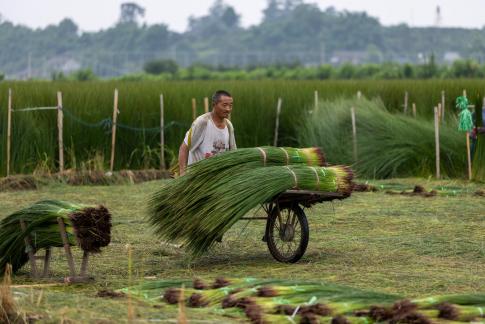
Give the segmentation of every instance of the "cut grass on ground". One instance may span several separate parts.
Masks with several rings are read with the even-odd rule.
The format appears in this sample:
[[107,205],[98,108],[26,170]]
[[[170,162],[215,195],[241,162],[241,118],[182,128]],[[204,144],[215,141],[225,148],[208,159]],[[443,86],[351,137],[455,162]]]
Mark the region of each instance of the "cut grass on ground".
[[[177,322],[177,308],[165,306],[155,308],[127,298],[110,299],[94,297],[98,290],[122,288],[143,280],[200,277],[209,281],[218,276],[272,278],[328,281],[382,292],[397,293],[411,297],[428,295],[485,291],[485,198],[472,195],[480,187],[456,181],[431,181],[424,179],[405,179],[407,180],[375,181],[371,184],[411,189],[417,183],[428,189],[455,188],[442,193],[456,191],[452,194],[429,198],[388,195],[382,191],[375,193],[357,193],[343,202],[320,204],[307,211],[310,228],[310,242],[306,254],[299,263],[288,265],[274,261],[261,239],[264,231],[264,222],[239,222],[225,235],[222,243],[217,245],[207,256],[193,260],[178,246],[161,242],[151,231],[144,219],[147,197],[159,187],[162,182],[156,181],[135,185],[113,186],[87,186],[75,187],[64,185],[47,186],[35,191],[0,193],[1,218],[38,200],[50,198],[90,204],[102,203],[113,213],[113,241],[102,253],[91,258],[88,272],[97,278],[94,284],[74,286],[15,288],[14,293],[21,312],[27,316],[40,317],[43,323],[66,321],[89,323],[118,323],[128,321],[128,303],[132,303],[137,322]],[[187,317],[191,323],[221,321],[231,323],[230,319],[187,308]],[[69,273],[61,249],[56,249],[52,265],[52,277],[60,278]],[[13,278],[13,285],[32,285],[27,266]],[[131,282],[128,273],[127,244],[133,248],[133,270]],[[80,250],[75,248],[76,261],[80,261]]]

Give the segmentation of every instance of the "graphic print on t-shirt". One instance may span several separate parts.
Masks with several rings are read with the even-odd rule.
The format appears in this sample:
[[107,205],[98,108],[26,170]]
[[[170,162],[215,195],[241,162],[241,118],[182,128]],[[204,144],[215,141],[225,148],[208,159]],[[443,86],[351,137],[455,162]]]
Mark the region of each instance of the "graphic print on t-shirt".
[[218,140],[214,141],[213,146],[212,154],[214,154],[214,155],[225,151],[226,150],[226,146],[222,139],[216,139]]
[[[207,126],[202,143],[198,146],[196,150],[189,152],[189,156],[188,163],[189,165],[200,160],[211,157],[218,154],[228,150],[229,148],[229,131],[227,126],[222,129],[216,127],[211,118],[208,122]],[[188,131],[184,140],[187,146],[188,140]]]

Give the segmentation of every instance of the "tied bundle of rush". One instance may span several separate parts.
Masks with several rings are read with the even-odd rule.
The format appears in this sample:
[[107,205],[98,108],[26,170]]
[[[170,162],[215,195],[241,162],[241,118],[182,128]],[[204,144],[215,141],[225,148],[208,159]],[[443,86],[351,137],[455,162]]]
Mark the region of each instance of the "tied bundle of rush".
[[[179,217],[184,217],[188,210],[197,209],[199,205],[211,197],[211,188],[218,186],[220,181],[240,173],[260,167],[266,167],[299,164],[311,166],[322,166],[326,164],[323,151],[317,147],[307,148],[257,147],[255,148],[245,148],[222,153],[208,159],[202,160],[190,166],[185,175],[169,182],[151,197],[149,204],[149,221],[154,227],[156,233],[170,240],[176,240],[184,237],[184,223],[178,223]],[[170,226],[170,231],[166,231],[167,226]]]
[[[73,246],[78,245],[84,251],[92,253],[100,253],[102,248],[109,244],[111,239],[111,213],[103,206],[89,206],[54,200],[47,200],[37,202],[31,206],[13,213],[0,222],[0,271],[3,271],[8,263],[12,264],[13,272],[18,270],[29,260],[24,239],[29,235],[32,240],[32,248],[34,253],[44,248],[63,246],[58,220],[60,217],[64,223],[69,244]],[[25,222],[26,228],[24,232],[21,227],[21,221]]]
[[[321,167],[314,167],[298,165],[277,166],[253,169],[221,178],[214,182],[199,184],[203,189],[183,198],[197,203],[190,204],[181,210],[171,210],[166,214],[152,215],[152,223],[156,228],[156,232],[165,239],[182,239],[187,249],[194,255],[201,255],[213,245],[217,238],[224,234],[234,223],[244,216],[252,209],[289,189],[295,189],[317,191],[331,193],[340,193],[345,197],[349,197],[352,190],[352,180],[353,174],[350,168],[343,166]],[[152,206],[153,211],[157,206]],[[170,217],[174,214],[176,218]]]
[[[207,284],[198,279],[194,281],[193,288],[183,288],[190,281],[159,281],[128,288],[122,290],[141,300],[157,303],[179,304],[183,302],[189,307],[200,308],[200,312],[214,312],[238,318],[244,316],[252,323],[353,323],[413,323],[417,324],[473,322],[482,322],[485,317],[485,294],[442,295],[423,298],[407,299],[400,296],[338,285],[334,283],[294,281],[272,279],[258,280],[254,278],[240,278],[236,279],[218,278],[213,285]],[[202,283],[203,289],[199,289]]]

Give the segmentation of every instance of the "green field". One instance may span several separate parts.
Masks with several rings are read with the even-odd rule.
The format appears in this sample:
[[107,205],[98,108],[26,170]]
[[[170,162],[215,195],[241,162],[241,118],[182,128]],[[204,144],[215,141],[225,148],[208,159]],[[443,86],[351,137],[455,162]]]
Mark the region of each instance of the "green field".
[[[299,135],[303,119],[314,107],[314,91],[317,90],[321,101],[345,97],[355,97],[359,90],[366,98],[380,98],[388,110],[395,113],[402,112],[405,92],[409,92],[409,114],[412,103],[416,103],[418,119],[428,120],[432,118],[433,107],[441,100],[441,92],[445,91],[446,118],[454,126],[454,100],[467,88],[468,96],[474,100],[478,93],[485,91],[485,80],[469,80],[385,81],[381,80],[350,81],[221,81],[167,82],[144,81],[140,82],[117,81],[69,82],[0,82],[0,175],[4,175],[6,170],[7,105],[8,89],[13,89],[13,108],[57,106],[56,91],[63,91],[64,123],[64,139],[66,168],[82,170],[105,169],[109,165],[111,138],[109,123],[113,110],[113,93],[115,88],[119,89],[119,123],[136,129],[119,128],[117,134],[115,169],[145,169],[151,167],[159,168],[160,138],[159,132],[160,122],[160,93],[165,97],[165,133],[168,164],[172,160],[192,119],[191,98],[197,98],[197,114],[203,113],[203,97],[209,97],[216,89],[225,88],[233,94],[235,101],[232,117],[239,146],[246,147],[273,144],[277,97],[283,100],[278,144],[282,146],[300,146]],[[13,112],[12,155],[12,173],[53,172],[58,170],[57,122],[55,111]]]
[[[144,219],[147,197],[161,185],[160,180],[137,185],[76,187],[61,185],[46,186],[34,191],[0,193],[2,209],[0,218],[41,199],[51,198],[91,204],[102,203],[112,211],[114,224],[112,242],[101,254],[92,258],[88,271],[97,278],[94,284],[71,286],[13,288],[20,312],[31,318],[41,318],[40,323],[119,323],[128,321],[128,306],[131,302],[138,322],[176,322],[178,309],[162,305],[159,309],[130,299],[108,299],[95,297],[98,290],[122,288],[141,281],[157,279],[181,278],[190,279],[196,277],[211,280],[218,276],[272,278],[325,281],[385,292],[397,293],[411,297],[428,295],[485,291],[485,215],[485,198],[472,195],[479,186],[458,181],[430,181],[415,178],[411,179],[374,182],[379,186],[400,190],[420,184],[429,190],[433,188],[441,190],[435,198],[408,197],[389,195],[381,191],[374,193],[356,193],[349,199],[336,203],[321,204],[307,211],[310,227],[310,243],[306,254],[299,263],[290,265],[278,263],[273,260],[262,240],[264,224],[256,222],[248,224],[241,220],[208,255],[198,259],[191,259],[180,247],[162,242],[154,236]],[[191,323],[228,322],[234,321],[199,310],[187,309],[187,317]],[[60,278],[67,274],[67,264],[58,248],[54,254],[52,277]],[[26,285],[34,283],[27,277],[27,267],[13,277],[13,285]],[[131,281],[128,269],[128,243],[133,249],[133,267]],[[79,261],[80,252],[76,247],[75,254]]]

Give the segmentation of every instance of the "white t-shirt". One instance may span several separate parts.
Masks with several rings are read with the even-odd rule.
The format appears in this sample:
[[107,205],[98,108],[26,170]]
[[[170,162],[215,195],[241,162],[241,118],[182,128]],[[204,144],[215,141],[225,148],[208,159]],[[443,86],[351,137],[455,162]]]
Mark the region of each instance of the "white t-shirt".
[[[211,117],[207,124],[204,140],[198,148],[193,151],[189,151],[188,161],[188,165],[192,164],[203,159],[207,158],[222,152],[229,150],[229,131],[227,125],[222,129],[218,128],[213,121]],[[188,138],[189,130],[185,136],[184,143],[188,146]]]

